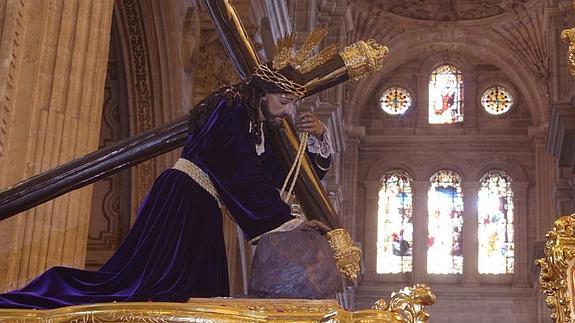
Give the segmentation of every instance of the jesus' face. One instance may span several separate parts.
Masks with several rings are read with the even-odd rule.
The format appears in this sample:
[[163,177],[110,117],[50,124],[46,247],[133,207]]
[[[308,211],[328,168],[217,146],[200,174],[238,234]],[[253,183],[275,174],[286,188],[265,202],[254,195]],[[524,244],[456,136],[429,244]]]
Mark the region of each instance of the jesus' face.
[[273,126],[279,126],[283,120],[288,117],[294,118],[296,110],[295,103],[297,101],[297,97],[292,94],[266,94],[263,98],[261,108],[263,115],[268,123]]

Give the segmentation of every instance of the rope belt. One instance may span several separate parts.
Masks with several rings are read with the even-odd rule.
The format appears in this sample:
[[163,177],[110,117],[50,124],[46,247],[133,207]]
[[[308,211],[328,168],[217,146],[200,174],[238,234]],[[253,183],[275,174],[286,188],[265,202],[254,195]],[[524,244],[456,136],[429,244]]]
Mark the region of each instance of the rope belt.
[[[192,162],[186,159],[181,158],[180,157],[172,168],[183,172],[189,176],[199,185],[213,197],[215,198],[220,208],[224,209],[225,207],[210,178],[204,171]],[[308,140],[308,134],[303,132],[300,136],[300,144],[293,164],[285,180],[280,194],[285,202],[289,204],[289,198],[293,190],[300,171],[301,165]],[[304,219],[297,217],[284,223],[280,226],[266,233],[288,231],[293,229],[303,223]],[[262,235],[260,235],[248,241],[252,243],[260,239]],[[289,187],[288,191],[285,190]]]
[[215,198],[220,208],[224,208],[224,205],[212,182],[207,174],[200,168],[192,162],[186,159],[181,158],[180,157],[172,168],[183,172],[189,176],[199,185],[213,197]]
[[[192,162],[186,159],[180,158],[175,164],[172,168],[183,172],[189,176],[199,185],[213,197],[215,198],[220,208],[223,209],[224,205],[221,200],[218,193],[208,175],[200,168]],[[288,231],[296,227],[304,221],[300,218],[296,218],[282,224],[282,225],[266,233],[275,232]],[[254,238],[248,242],[252,243],[260,239],[261,235]]]

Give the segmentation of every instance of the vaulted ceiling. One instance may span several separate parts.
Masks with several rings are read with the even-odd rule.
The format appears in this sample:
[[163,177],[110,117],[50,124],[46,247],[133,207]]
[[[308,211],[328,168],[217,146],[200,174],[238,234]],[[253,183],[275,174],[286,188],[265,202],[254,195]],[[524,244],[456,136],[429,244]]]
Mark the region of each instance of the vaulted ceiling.
[[498,15],[511,10],[529,1],[530,0],[379,0],[379,5],[384,11],[405,17],[422,20],[448,21],[481,19]]
[[[411,60],[416,59],[423,61],[430,56],[444,53],[447,57],[459,55],[471,60],[495,65],[506,74],[525,97],[535,125],[546,121],[548,115],[548,106],[546,102],[549,91],[550,66],[548,37],[554,37],[554,34],[549,35],[549,20],[546,16],[546,2],[541,0],[354,0],[351,9],[354,28],[348,33],[348,42],[372,38],[388,46],[390,51],[386,58],[383,71],[374,76],[363,81],[353,90],[354,96],[349,105],[361,107],[365,106],[365,100],[378,90],[379,82],[390,75],[394,69]],[[347,118],[354,121],[356,110],[349,109]]]

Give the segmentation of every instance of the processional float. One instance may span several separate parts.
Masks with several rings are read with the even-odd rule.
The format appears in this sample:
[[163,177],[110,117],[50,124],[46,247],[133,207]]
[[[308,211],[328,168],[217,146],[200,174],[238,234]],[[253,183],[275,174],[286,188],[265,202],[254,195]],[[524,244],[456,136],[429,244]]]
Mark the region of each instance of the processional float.
[[[540,267],[538,282],[539,287],[545,296],[545,303],[551,310],[551,319],[558,323],[570,323],[575,321],[575,214],[559,217],[554,223],[553,227],[546,235],[547,240],[544,249],[544,257],[536,260],[536,264]],[[571,76],[575,76],[575,27],[561,31],[561,40],[568,45],[567,57],[569,69]]]
[[[0,310],[0,318],[19,318],[22,322],[47,319],[53,322],[84,321],[112,322],[187,321],[200,319],[225,322],[250,321],[256,322],[270,320],[312,322],[417,322],[426,321],[428,317],[423,306],[433,304],[436,298],[427,286],[418,284],[393,294],[389,303],[379,300],[371,310],[351,312],[343,309],[333,300],[223,299],[192,299],[187,303],[119,303],[76,306],[46,311]],[[129,138],[19,183],[0,192],[0,221],[66,193],[92,183],[100,179],[179,147],[185,142],[188,134],[188,119],[183,117],[155,129]],[[304,153],[300,175],[295,185],[295,193],[308,220],[316,219],[335,229],[331,234],[333,243],[344,242],[334,254],[339,270],[347,279],[355,280],[359,271],[359,250],[354,245],[342,225],[332,204],[309,160]],[[360,41],[344,49],[340,55],[333,55],[320,62],[330,72],[302,82],[306,87],[306,97],[331,86],[381,68],[381,62],[388,49],[372,41]],[[262,63],[244,28],[238,15],[229,0],[205,0],[206,5],[219,33],[223,43],[241,78],[245,79],[254,73]],[[295,157],[300,143],[293,125],[285,120],[282,127],[272,132],[270,139],[284,168],[288,170]]]

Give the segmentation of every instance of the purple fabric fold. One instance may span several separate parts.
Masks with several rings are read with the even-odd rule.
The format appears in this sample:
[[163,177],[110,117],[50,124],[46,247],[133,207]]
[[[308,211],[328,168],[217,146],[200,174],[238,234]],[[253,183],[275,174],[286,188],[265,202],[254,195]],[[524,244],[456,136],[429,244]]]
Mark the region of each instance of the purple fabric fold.
[[[119,301],[185,301],[192,297],[229,296],[228,276],[222,225],[222,215],[215,199],[186,174],[178,170],[168,169],[157,178],[139,209],[136,222],[116,252],[98,272],[62,267],[53,267],[20,289],[0,294],[0,308],[29,308],[46,309],[72,305]],[[248,107],[241,105],[230,106],[221,100],[201,129],[190,135],[183,149],[182,157],[194,162],[209,175],[231,215],[249,239],[271,230],[292,219],[289,207],[282,201],[276,188],[278,179],[282,177],[281,167],[271,148],[267,147],[264,156],[257,156],[253,140],[249,131]]]

